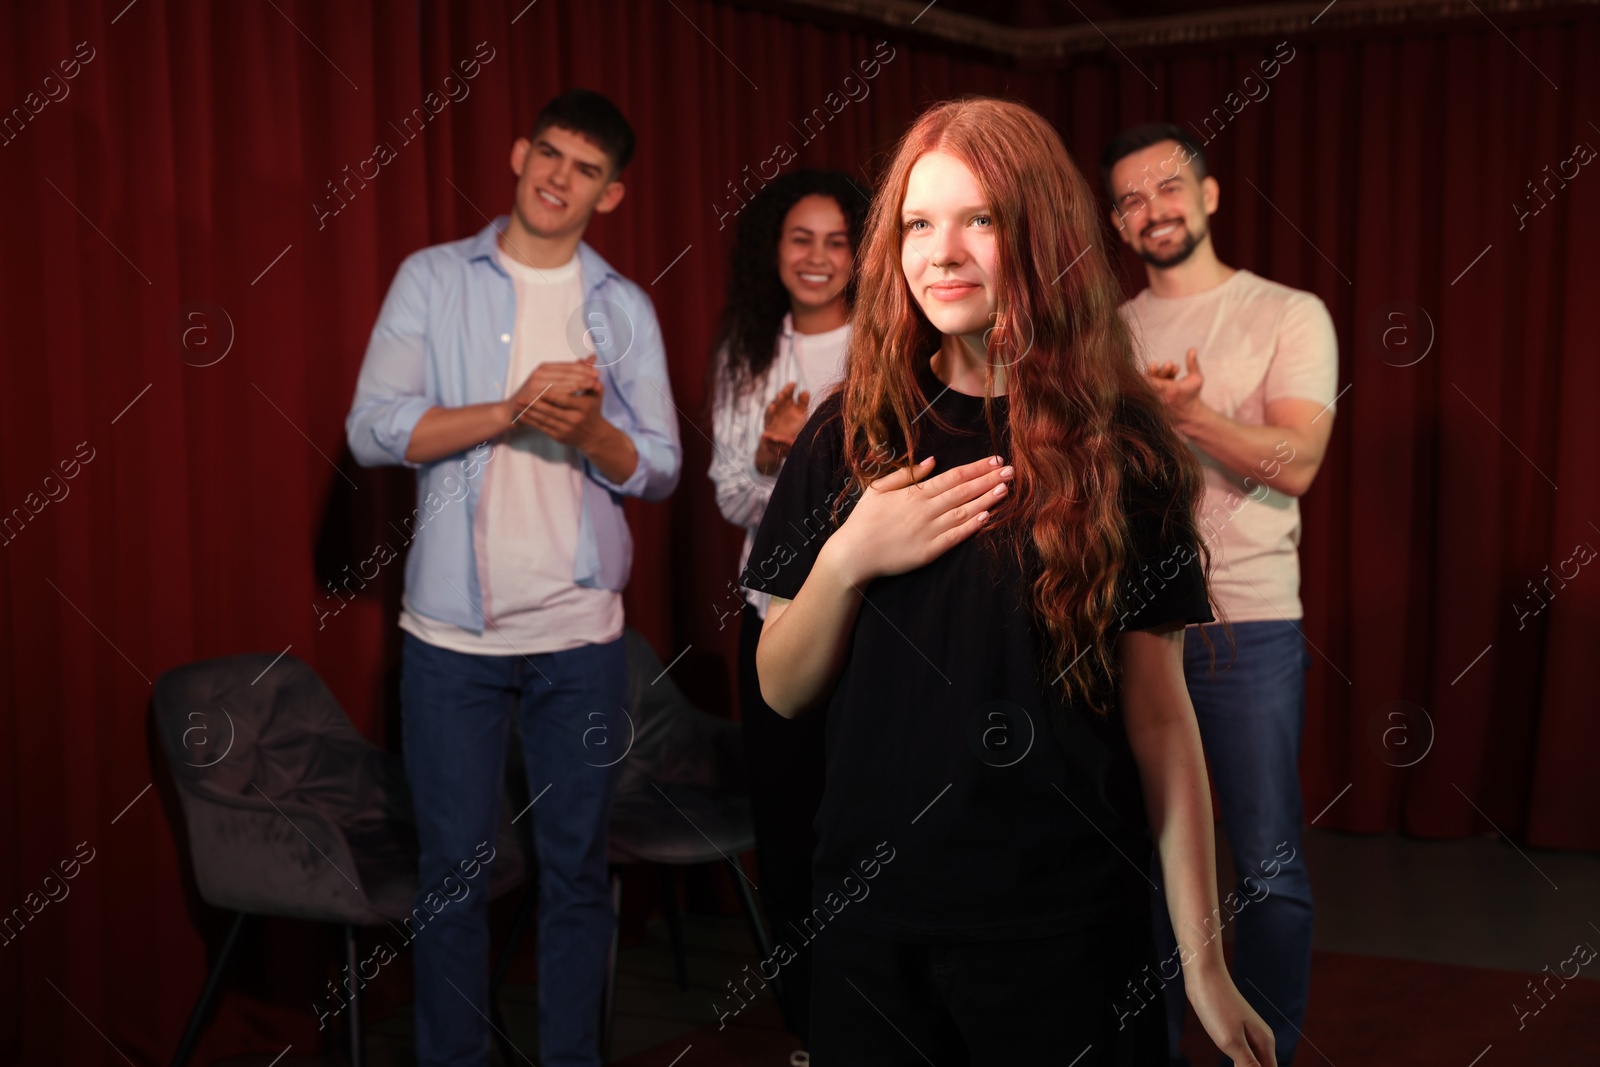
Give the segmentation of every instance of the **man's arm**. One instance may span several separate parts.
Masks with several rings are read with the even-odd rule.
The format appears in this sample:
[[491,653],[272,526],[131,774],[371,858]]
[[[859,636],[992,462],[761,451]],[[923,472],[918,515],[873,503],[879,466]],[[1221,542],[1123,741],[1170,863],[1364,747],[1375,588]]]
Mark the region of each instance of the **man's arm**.
[[594,437],[579,448],[605,479],[617,484],[625,484],[637,469],[639,453],[631,438],[625,433],[608,422],[602,421]]
[[1166,401],[1178,429],[1198,447],[1239,476],[1267,483],[1290,497],[1307,493],[1325,456],[1334,421],[1332,406],[1337,386],[1337,340],[1330,315],[1319,299],[1303,292],[1291,300],[1283,313],[1275,350],[1264,379],[1264,424],[1241,423],[1207,406],[1199,397],[1203,380],[1195,349],[1188,350],[1184,378],[1176,378],[1178,368],[1172,363],[1150,368],[1151,381]]
[[633,333],[623,355],[605,368],[609,373],[609,387],[602,393],[600,409],[606,427],[599,427],[585,450],[591,477],[614,492],[653,501],[664,500],[677,486],[682,459],[676,407],[673,402],[663,343],[652,304],[643,292],[635,290],[622,309],[633,321],[623,324]]
[[347,442],[356,461],[364,467],[398,464],[416,468],[424,461],[408,458],[409,444],[414,428],[434,404],[426,394],[426,320],[428,272],[422,253],[413,253],[400,264],[375,322],[363,360],[346,426]]
[[511,427],[513,412],[509,401],[498,401],[451,408],[437,406],[428,408],[414,424],[404,456],[407,463],[419,465],[429,463],[467,450],[482,442],[496,439]]
[[428,391],[426,367],[426,332],[429,277],[426,257],[416,252],[401,263],[374,326],[360,372],[351,410],[346,419],[347,441],[356,460],[363,466],[402,465],[414,468],[466,451],[482,442],[496,439],[512,426],[509,401],[446,408],[438,405]]
[[1173,412],[1179,430],[1197,446],[1235,473],[1267,484],[1285,494],[1298,497],[1308,491],[1325,456],[1334,420],[1333,412],[1311,400],[1284,397],[1265,404],[1265,424],[1240,423],[1198,401],[1181,417]]

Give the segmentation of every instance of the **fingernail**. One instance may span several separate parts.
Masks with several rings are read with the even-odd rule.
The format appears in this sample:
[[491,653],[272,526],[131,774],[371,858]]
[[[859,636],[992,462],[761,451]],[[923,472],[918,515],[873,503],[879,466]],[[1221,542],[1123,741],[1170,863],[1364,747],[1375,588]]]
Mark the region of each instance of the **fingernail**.
[[997,456],[992,456],[990,459],[990,466],[999,466],[1002,461],[1001,457]]
[[1014,467],[1008,465],[1002,469],[1000,473],[1004,476],[1010,476],[1014,474]]

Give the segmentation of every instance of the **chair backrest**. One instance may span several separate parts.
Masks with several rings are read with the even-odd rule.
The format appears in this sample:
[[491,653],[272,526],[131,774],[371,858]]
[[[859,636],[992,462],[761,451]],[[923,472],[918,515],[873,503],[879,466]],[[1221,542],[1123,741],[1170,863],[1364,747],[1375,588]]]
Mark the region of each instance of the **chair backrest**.
[[633,735],[628,757],[621,766],[616,788],[619,795],[648,788],[651,782],[673,783],[739,791],[745,787],[738,724],[695,707],[676,686],[649,643],[639,632],[628,627],[624,633],[628,657],[628,709]]
[[[417,828],[401,755],[371,745],[357,730],[311,666],[291,655],[247,654],[208,660],[169,670],[156,681],[153,712],[189,825],[196,877],[204,898],[219,906],[330,921],[375,922],[409,915],[417,883]],[[526,878],[526,858],[504,797],[490,893],[495,897]]]
[[246,796],[259,799],[258,789],[272,799],[319,797],[338,810],[351,806],[358,780],[385,755],[361,736],[319,676],[303,660],[289,654],[254,653],[201,661],[169,670],[156,681],[153,707],[161,739],[179,787],[211,797]]

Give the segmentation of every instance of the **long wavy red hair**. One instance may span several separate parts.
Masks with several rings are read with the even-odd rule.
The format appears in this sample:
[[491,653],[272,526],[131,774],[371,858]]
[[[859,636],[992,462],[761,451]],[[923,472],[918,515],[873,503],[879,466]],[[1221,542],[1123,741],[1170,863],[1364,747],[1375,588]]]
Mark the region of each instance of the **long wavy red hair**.
[[[854,493],[887,472],[885,454],[897,465],[917,462],[914,421],[930,401],[916,383],[914,360],[929,360],[941,337],[915,301],[903,274],[901,216],[910,170],[924,154],[941,151],[968,166],[986,196],[997,235],[997,312],[987,336],[987,393],[993,395],[995,366],[1005,368],[1010,447],[1006,458],[1017,468],[1009,497],[978,536],[992,548],[1007,544],[1030,581],[1031,609],[1041,631],[1049,675],[1067,700],[1076,699],[1105,715],[1115,673],[1114,641],[1125,602],[1117,595],[1131,544],[1120,499],[1130,476],[1165,487],[1170,504],[1162,521],[1164,537],[1183,536],[1199,547],[1208,575],[1211,561],[1193,518],[1204,487],[1199,464],[1172,426],[1163,402],[1136,364],[1130,332],[1117,310],[1122,294],[1106,251],[1111,244],[1101,208],[1053,128],[1032,109],[1006,100],[979,97],[944,102],[924,112],[898,142],[878,187],[857,261],[858,286],[842,401],[845,453]],[[994,405],[985,401],[991,439],[1000,443]]]

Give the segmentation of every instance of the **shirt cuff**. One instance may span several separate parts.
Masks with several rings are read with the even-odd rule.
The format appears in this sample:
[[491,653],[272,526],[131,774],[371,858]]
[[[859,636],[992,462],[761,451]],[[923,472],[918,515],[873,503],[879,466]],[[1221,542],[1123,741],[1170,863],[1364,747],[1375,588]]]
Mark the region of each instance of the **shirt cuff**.
[[415,426],[425,412],[436,405],[426,397],[412,396],[398,399],[373,426],[372,431],[375,440],[382,449],[394,458],[396,463],[414,469],[420,468],[423,464],[407,460],[406,454]]

